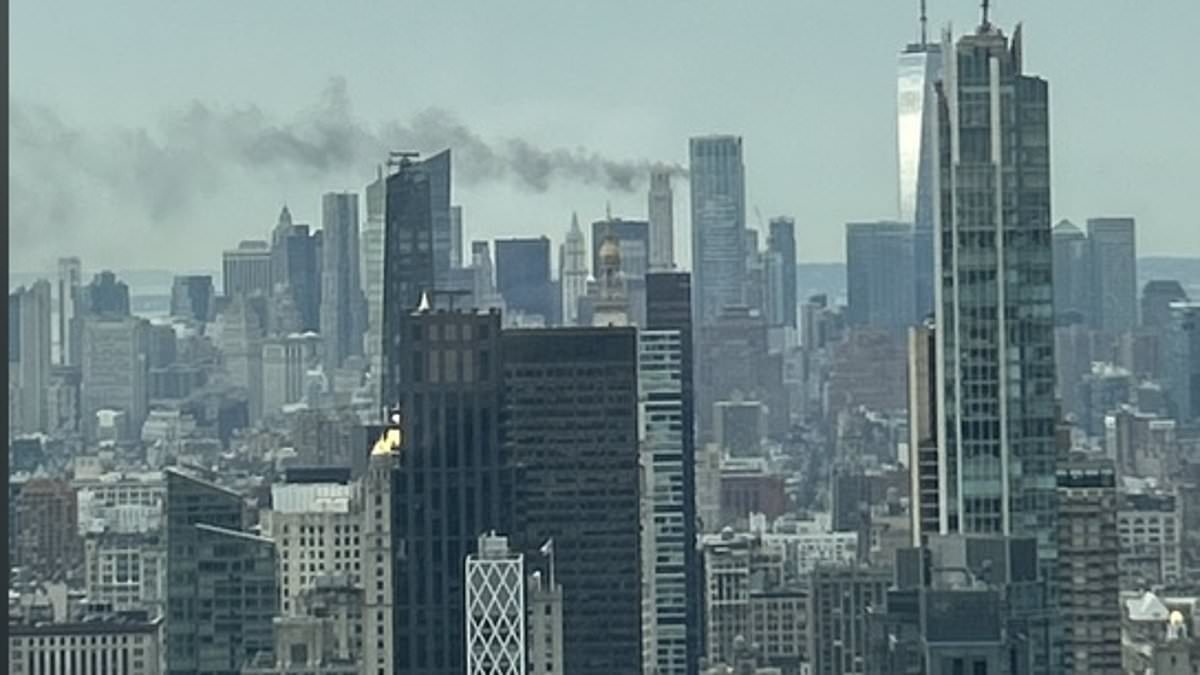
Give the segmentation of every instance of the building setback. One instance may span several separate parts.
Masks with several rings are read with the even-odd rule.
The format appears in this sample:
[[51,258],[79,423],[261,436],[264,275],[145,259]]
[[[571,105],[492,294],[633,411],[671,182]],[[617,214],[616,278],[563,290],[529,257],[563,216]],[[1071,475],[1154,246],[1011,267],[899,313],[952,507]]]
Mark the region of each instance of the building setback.
[[523,550],[532,550],[553,539],[556,579],[563,587],[564,670],[575,675],[633,675],[641,672],[642,619],[640,573],[637,346],[636,331],[631,328],[570,328],[550,330],[506,330],[502,339],[505,392],[504,436],[507,450],[519,473],[514,532],[521,534]]

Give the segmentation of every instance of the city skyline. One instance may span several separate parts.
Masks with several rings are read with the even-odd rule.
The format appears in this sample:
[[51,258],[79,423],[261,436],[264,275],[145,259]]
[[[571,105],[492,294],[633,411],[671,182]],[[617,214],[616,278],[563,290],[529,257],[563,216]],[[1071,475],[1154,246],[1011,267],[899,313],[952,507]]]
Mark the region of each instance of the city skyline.
[[[204,37],[179,37],[206,57],[198,62],[164,45],[138,45],[163,57],[135,67],[112,61],[106,50],[90,51],[87,82],[69,56],[89,44],[83,31],[88,12],[71,13],[54,27],[66,37],[51,55],[35,38],[49,28],[40,8],[16,5],[13,21],[29,28],[13,36],[12,207],[14,249],[29,271],[52,267],[55,256],[72,254],[35,235],[50,226],[70,235],[98,266],[131,267],[113,231],[137,236],[174,267],[209,268],[221,249],[270,225],[282,202],[290,205],[302,222],[317,222],[320,194],[333,190],[361,191],[384,156],[336,155],[327,163],[291,170],[269,162],[253,170],[198,151],[190,134],[245,130],[240,124],[262,124],[268,129],[311,121],[317,95],[343,93],[349,107],[343,120],[371,130],[393,119],[406,125],[411,138],[434,121],[492,150],[516,138],[533,151],[575,150],[616,162],[686,164],[686,139],[711,132],[741,135],[746,143],[747,208],[796,218],[800,261],[837,260],[842,222],[896,217],[896,60],[903,47],[919,38],[916,2],[875,9],[766,7],[754,15],[727,22],[722,8],[686,18],[665,7],[644,12],[644,24],[622,29],[621,38],[635,40],[651,29],[677,25],[683,34],[704,37],[726,26],[735,39],[760,29],[765,38],[787,26],[804,39],[789,41],[783,56],[796,70],[781,86],[772,80],[731,83],[716,100],[697,81],[725,81],[741,70],[766,66],[767,55],[752,49],[736,56],[719,47],[700,54],[695,65],[673,56],[618,74],[599,57],[576,51],[580,64],[569,75],[529,53],[589,40],[599,28],[583,24],[568,10],[531,3],[496,19],[514,27],[541,14],[564,29],[528,46],[510,46],[495,65],[470,41],[474,28],[463,26],[437,64],[448,75],[475,73],[451,90],[416,69],[400,72],[322,49],[292,56],[274,88],[214,77],[229,56],[211,53],[204,42],[215,17],[198,9],[178,24],[200,29]],[[1153,59],[1196,9],[1184,3],[1135,9],[1059,2],[1049,7],[1007,2],[992,17],[1007,26],[1023,20],[1035,27],[1029,58],[1041,75],[1073,71],[1054,93],[1051,139],[1057,189],[1051,217],[1083,221],[1092,216],[1130,216],[1139,220],[1138,247],[1144,254],[1196,254],[1200,238],[1188,238],[1186,175],[1200,158],[1200,142],[1186,136],[1167,139],[1157,130],[1183,127],[1195,91],[1164,85],[1169,78],[1157,69],[1134,69],[1118,52],[1095,46],[1118,39],[1102,26],[1121,26],[1122,34],[1157,35],[1138,60]],[[512,172],[493,181],[463,170],[456,181],[454,202],[465,205],[467,240],[563,231],[573,209],[588,223],[611,201],[617,216],[645,218],[645,177],[630,192],[549,176],[543,193]],[[269,54],[281,47],[268,29],[277,14],[265,6],[248,9],[229,54],[257,54],[242,48],[249,41]],[[1137,106],[1135,97],[1106,99],[1105,115],[1093,110],[1114,83],[1135,78],[1156,89],[1161,106]],[[977,19],[977,6],[931,3],[930,27],[970,27]],[[675,248],[680,266],[690,269],[689,217],[676,218]],[[98,82],[129,90],[118,100],[92,105]],[[1050,38],[1068,24],[1095,39],[1067,43]],[[405,16],[415,27],[454,19],[433,8],[427,16]],[[598,10],[597,27],[620,21],[620,8]],[[285,39],[306,42],[314,27],[301,21]],[[685,214],[687,183],[676,179],[675,210]],[[538,97],[531,83],[543,83],[570,101]],[[848,41],[829,26],[853,24],[858,38]],[[130,149],[131,166],[109,157],[112,148]],[[65,84],[52,94],[37,84],[48,76]],[[814,67],[832,58],[846,65],[836,72]],[[162,160],[164,170],[139,174],[134,169]],[[155,10],[144,7],[138,18],[162,23]],[[746,106],[744,101],[770,97],[778,105]],[[162,24],[156,33],[168,40],[176,25]],[[448,111],[441,119],[421,114],[432,107]],[[819,106],[806,92],[827,91]],[[79,197],[88,188],[110,199]],[[862,84],[839,88],[830,78]],[[340,76],[346,89],[328,86]],[[161,82],[168,66],[179,70]],[[321,63],[300,71],[314,57]]]

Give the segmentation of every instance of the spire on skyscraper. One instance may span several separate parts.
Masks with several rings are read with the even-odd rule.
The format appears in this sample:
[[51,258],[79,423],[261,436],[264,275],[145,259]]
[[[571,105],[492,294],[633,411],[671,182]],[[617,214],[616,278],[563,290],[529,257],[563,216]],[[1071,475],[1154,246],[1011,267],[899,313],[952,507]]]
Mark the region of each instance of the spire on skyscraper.
[[921,40],[920,42],[923,47],[927,45],[927,25],[926,2],[925,0],[920,0],[920,34]]

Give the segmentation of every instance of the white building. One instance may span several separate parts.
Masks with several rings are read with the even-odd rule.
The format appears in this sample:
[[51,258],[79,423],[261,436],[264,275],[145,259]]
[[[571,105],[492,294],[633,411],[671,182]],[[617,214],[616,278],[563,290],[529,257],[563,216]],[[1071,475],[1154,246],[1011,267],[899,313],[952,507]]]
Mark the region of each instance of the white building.
[[649,270],[654,271],[670,271],[675,268],[673,234],[673,194],[671,184],[671,172],[663,168],[657,168],[651,171],[648,197],[649,247]]
[[283,616],[298,616],[298,598],[312,588],[320,576],[346,574],[355,584],[362,585],[361,535],[362,509],[351,485],[332,483],[299,483],[272,485],[272,509],[263,511],[261,521],[264,535],[274,540],[278,551],[280,606]]
[[507,538],[493,533],[480,535],[477,554],[468,555],[465,562],[466,644],[467,675],[526,675],[525,593],[524,556],[509,550]]
[[85,562],[85,587],[88,601],[109,605],[115,611],[148,610],[154,615],[161,613],[165,596],[166,572],[166,547],[164,534],[159,530],[139,533],[106,531],[89,533],[84,542]]
[[574,326],[578,323],[579,299],[587,294],[588,269],[587,264],[587,251],[583,233],[579,225],[577,215],[573,213],[571,226],[560,249],[560,263],[561,309],[562,323],[566,326]]
[[163,657],[163,622],[160,618],[150,621],[122,620],[106,620],[82,623],[53,623],[34,625],[11,624],[8,629],[9,675],[60,675],[67,672],[82,675],[158,675],[164,672]]

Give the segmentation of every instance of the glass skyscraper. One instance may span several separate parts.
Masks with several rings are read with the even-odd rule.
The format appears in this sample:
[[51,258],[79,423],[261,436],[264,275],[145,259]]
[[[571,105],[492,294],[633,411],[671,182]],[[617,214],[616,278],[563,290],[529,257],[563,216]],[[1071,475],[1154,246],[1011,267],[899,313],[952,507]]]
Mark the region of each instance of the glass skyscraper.
[[742,305],[746,277],[745,224],[745,180],[741,136],[704,136],[690,139],[690,170],[692,239],[695,305],[701,324],[711,323],[725,306]]
[[934,191],[932,177],[934,159],[931,136],[933,130],[931,123],[934,111],[934,84],[941,78],[942,64],[941,45],[928,43],[923,39],[918,43],[909,44],[899,56],[897,86],[898,211],[899,219],[912,225],[914,235],[912,240],[916,310],[920,319],[933,313],[933,225]]
[[[949,33],[942,51],[950,56],[937,93],[935,191],[938,197],[935,221],[937,231],[936,346],[940,384],[937,405],[941,417],[938,430],[939,528],[942,533],[989,534],[1036,538],[1042,578],[1051,584],[1057,573],[1056,422],[1047,81],[1023,73],[1020,27],[1010,39],[985,20],[978,30],[951,46]],[[1047,622],[1035,638],[1034,672],[1058,672],[1053,622]]]

